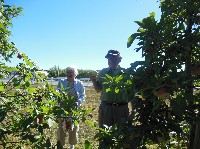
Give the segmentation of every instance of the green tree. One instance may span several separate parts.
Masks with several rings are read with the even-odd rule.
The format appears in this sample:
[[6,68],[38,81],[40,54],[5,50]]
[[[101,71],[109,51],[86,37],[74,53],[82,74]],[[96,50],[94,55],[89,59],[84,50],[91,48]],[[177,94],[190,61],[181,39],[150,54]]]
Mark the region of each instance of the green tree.
[[[58,77],[58,67],[56,66],[53,67],[48,70],[48,77],[53,77],[54,78]],[[59,69],[59,71],[60,71],[60,70]]]
[[[197,147],[200,133],[199,117],[200,118],[199,112],[200,92],[195,90],[200,86],[200,39],[200,23],[200,0],[160,0],[161,17],[159,21],[155,20],[155,12],[150,13],[149,17],[145,18],[141,21],[135,21],[139,27],[136,33],[134,33],[128,38],[127,47],[131,46],[134,40],[138,41],[136,51],[142,51],[142,57],[146,57],[144,61],[137,61],[131,64],[131,66],[123,77],[126,78],[126,74],[132,78],[127,81],[133,82],[125,85],[131,92],[133,94],[132,101],[133,111],[127,124],[127,122],[121,127],[109,129],[108,131],[102,130],[100,135],[98,137],[107,137],[112,138],[110,142],[113,144],[113,140],[117,141],[115,146],[122,147],[125,142],[131,143],[139,148],[146,148],[147,143],[148,145],[157,143],[160,148],[176,148],[187,147],[191,149]],[[178,144],[172,144],[175,140]]]
[[94,70],[85,70],[79,69],[79,71],[78,69],[79,73],[77,77],[78,78],[89,78],[89,73]]
[[[81,108],[76,111],[72,111],[69,109],[63,109],[58,106],[61,99],[66,99],[66,104],[71,101],[66,94],[62,92],[58,92],[46,81],[46,77],[37,73],[38,68],[32,60],[30,60],[26,54],[21,52],[16,48],[14,43],[9,41],[9,38],[11,34],[10,28],[12,27],[12,18],[19,16],[22,12],[22,8],[8,5],[4,4],[4,1],[0,1],[0,7],[0,55],[1,59],[0,64],[0,122],[0,144],[5,148],[22,148],[26,145],[28,145],[32,148],[52,148],[56,146],[53,144],[51,136],[48,134],[51,129],[51,125],[48,120],[50,120],[55,122],[61,114],[66,114],[70,112],[72,113],[72,118],[75,125],[80,119],[86,122],[86,116],[92,111],[89,109],[83,109]],[[11,62],[13,57],[16,57],[22,61],[14,67],[10,67],[6,65],[6,61],[7,63]],[[8,81],[4,81],[4,78],[8,77],[11,72],[16,72]],[[36,78],[36,82],[34,85],[32,82],[32,78]],[[18,77],[15,77],[17,73]]]
[[[89,78],[89,72],[94,71],[92,70],[88,70],[78,69],[78,73],[77,78]],[[53,67],[48,70],[49,75],[48,73],[48,77],[58,78],[56,77],[58,77],[58,68],[55,66]],[[66,77],[66,69],[59,69],[59,77]]]
[[[142,54],[145,58],[145,62],[136,62],[132,64],[131,70],[133,77],[133,83],[139,97],[134,100],[132,104],[136,107],[136,111],[140,114],[135,118],[144,126],[146,133],[141,137],[142,141],[153,140],[161,136],[166,141],[170,141],[170,132],[175,131],[177,135],[177,142],[181,140],[185,141],[185,145],[192,149],[195,145],[194,140],[200,138],[195,138],[195,130],[199,124],[199,114],[195,113],[199,110],[199,93],[194,93],[195,87],[200,86],[199,78],[200,72],[199,73],[200,63],[200,34],[199,30],[200,28],[199,24],[200,18],[200,1],[194,0],[177,0],[173,1],[165,0],[160,3],[161,12],[162,12],[160,21],[155,21],[155,14],[151,13],[149,17],[145,18],[141,21],[135,21],[139,26],[138,31],[130,36],[127,45],[129,48],[135,39],[139,40],[137,51],[142,50]],[[184,123],[190,125],[190,129],[189,138],[184,135],[185,131],[182,125]]]

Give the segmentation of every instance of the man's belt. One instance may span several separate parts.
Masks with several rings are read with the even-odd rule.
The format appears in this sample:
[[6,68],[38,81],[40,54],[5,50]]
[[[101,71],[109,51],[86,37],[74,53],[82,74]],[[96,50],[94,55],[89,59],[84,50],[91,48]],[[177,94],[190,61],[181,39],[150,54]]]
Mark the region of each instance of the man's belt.
[[103,101],[104,104],[114,106],[112,107],[124,106],[122,105],[127,105],[129,103],[119,102],[121,103],[111,102],[107,102]]

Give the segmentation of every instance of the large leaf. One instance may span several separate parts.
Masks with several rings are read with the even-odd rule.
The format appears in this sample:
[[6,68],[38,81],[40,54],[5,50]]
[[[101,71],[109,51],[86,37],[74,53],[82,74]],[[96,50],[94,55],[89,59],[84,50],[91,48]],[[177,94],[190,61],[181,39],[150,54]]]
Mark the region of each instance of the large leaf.
[[1,108],[0,111],[0,122],[2,122],[5,118],[7,114],[6,108]]
[[131,68],[132,70],[137,69],[135,68],[139,65],[144,65],[145,63],[145,61],[136,61],[133,63],[131,63]]
[[85,149],[91,149],[91,146],[89,141],[87,140],[85,140]]
[[5,91],[5,89],[2,82],[0,82],[0,92],[3,91]]
[[184,113],[183,109],[184,110],[182,105],[176,101],[174,100],[171,101],[171,106],[174,113],[175,114],[179,117],[182,117],[183,115],[183,111]]
[[28,93],[30,94],[34,93],[37,89],[38,88],[31,87],[33,88],[28,88]]
[[138,34],[139,33],[135,33],[133,34],[128,38],[127,47],[128,49],[136,38],[137,38]]

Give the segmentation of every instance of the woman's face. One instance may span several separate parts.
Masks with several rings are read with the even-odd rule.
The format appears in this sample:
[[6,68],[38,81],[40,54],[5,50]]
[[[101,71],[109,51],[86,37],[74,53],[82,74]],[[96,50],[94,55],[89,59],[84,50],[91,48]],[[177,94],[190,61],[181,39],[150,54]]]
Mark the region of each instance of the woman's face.
[[67,78],[67,79],[69,82],[73,82],[75,79],[75,74],[73,70],[67,70],[66,74]]

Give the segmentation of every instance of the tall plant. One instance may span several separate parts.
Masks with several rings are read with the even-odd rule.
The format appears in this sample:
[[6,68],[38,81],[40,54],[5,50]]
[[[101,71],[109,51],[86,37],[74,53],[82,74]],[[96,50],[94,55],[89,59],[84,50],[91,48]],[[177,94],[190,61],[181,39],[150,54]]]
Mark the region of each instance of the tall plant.
[[[38,68],[33,61],[32,61],[23,53],[19,52],[14,43],[9,41],[10,34],[11,36],[12,19],[17,16],[21,14],[23,8],[8,5],[4,4],[4,1],[0,1],[0,55],[1,59],[0,64],[0,122],[0,146],[6,148],[21,148],[27,145],[32,148],[50,148],[56,145],[53,141],[54,137],[50,135],[52,125],[57,123],[51,123],[56,121],[58,117],[65,113],[66,114],[72,111],[70,109],[62,109],[58,106],[61,99],[65,99],[67,103],[71,102],[66,93],[61,93],[56,91],[55,88],[45,81],[45,76],[42,76],[37,73]],[[85,116],[91,112],[91,110],[81,109],[72,112],[72,118],[75,124],[81,119],[84,121],[86,120]],[[17,57],[21,62],[13,67],[7,66],[7,63],[11,62],[13,57]]]
[[[132,101],[137,113],[136,119],[140,124],[136,126],[143,130],[143,135],[140,139],[144,142],[155,139],[159,142],[160,137],[166,141],[172,142],[170,135],[171,132],[176,132],[178,145],[182,139],[189,148],[195,147],[194,140],[200,138],[195,138],[195,128],[199,128],[199,108],[200,92],[194,92],[200,85],[199,76],[200,78],[200,31],[199,33],[200,25],[199,23],[200,19],[200,2],[197,0],[177,0],[173,1],[169,0],[162,0],[160,3],[161,12],[162,12],[160,21],[155,21],[155,14],[151,13],[149,17],[145,18],[141,21],[135,21],[139,26],[138,31],[130,36],[128,40],[127,47],[130,47],[135,38],[139,40],[138,45],[139,46],[136,51],[142,50],[142,56],[146,58],[144,62],[137,62],[133,63],[131,68],[133,77],[134,87],[137,91],[137,98]],[[190,129],[189,138],[184,135],[185,131],[183,128],[183,123],[190,125]]]
[[161,148],[172,147],[187,147],[191,149],[196,146],[199,139],[199,120],[200,94],[199,90],[200,84],[200,31],[200,0],[160,0],[161,17],[159,21],[155,20],[155,12],[150,13],[149,17],[145,18],[141,21],[135,21],[139,27],[136,33],[134,33],[128,38],[127,47],[129,48],[136,39],[139,42],[135,52],[142,51],[142,56],[146,59],[143,61],[137,61],[131,64],[131,66],[123,76],[124,79],[129,78],[128,81],[133,82],[127,84],[126,80],[124,86],[130,91],[133,110],[128,122],[126,122],[121,127],[117,126],[117,130],[115,126],[114,126],[108,130],[102,130],[98,137],[106,137],[113,138],[111,142],[111,146],[121,147],[128,143],[130,148],[141,147],[145,148],[151,144],[158,144]]

